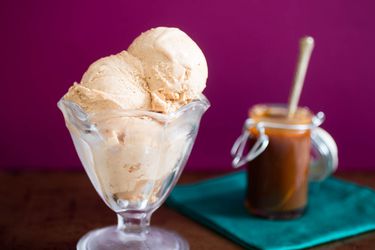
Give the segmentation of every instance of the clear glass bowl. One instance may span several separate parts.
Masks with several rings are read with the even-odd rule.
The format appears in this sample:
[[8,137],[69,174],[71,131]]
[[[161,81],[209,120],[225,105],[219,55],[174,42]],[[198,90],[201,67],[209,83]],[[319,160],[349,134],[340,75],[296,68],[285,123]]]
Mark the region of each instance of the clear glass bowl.
[[198,130],[201,117],[211,104],[202,94],[199,99],[192,102],[169,114],[163,114],[154,112],[137,110],[113,110],[106,112],[86,114],[78,104],[62,99],[58,102],[58,106],[63,113],[66,125],[69,130],[79,157],[92,184],[105,203],[117,214],[118,220],[117,226],[108,227],[91,231],[81,238],[77,245],[77,249],[189,249],[187,242],[175,233],[154,227],[150,227],[150,216],[165,200],[178,179],[189,156]]

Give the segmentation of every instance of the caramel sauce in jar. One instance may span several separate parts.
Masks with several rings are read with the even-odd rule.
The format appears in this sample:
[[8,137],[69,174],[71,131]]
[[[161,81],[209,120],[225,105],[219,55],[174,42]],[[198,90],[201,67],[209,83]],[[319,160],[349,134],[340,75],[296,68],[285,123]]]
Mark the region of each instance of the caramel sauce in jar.
[[[313,115],[307,108],[299,108],[293,118],[288,118],[287,113],[287,109],[285,106],[269,105],[256,105],[250,110],[249,115],[256,123],[262,122],[276,125],[269,127],[265,125],[265,133],[269,139],[269,143],[265,151],[247,164],[247,174],[248,182],[246,200],[246,205],[248,209],[252,214],[272,219],[288,219],[298,217],[303,213],[307,204],[308,178],[310,161],[311,141],[311,129],[288,129],[288,125],[307,125],[311,124]],[[253,135],[248,141],[250,148],[255,142],[259,134],[256,128],[252,127],[249,132]]]

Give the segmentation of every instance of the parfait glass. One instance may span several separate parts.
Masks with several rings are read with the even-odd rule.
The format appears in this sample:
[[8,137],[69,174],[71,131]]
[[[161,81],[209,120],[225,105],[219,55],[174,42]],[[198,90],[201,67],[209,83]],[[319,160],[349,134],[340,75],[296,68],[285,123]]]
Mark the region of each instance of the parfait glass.
[[62,99],[58,102],[58,106],[63,113],[66,125],[70,133],[78,155],[91,182],[95,189],[107,206],[113,210],[117,215],[118,220],[117,225],[94,230],[89,232],[80,239],[77,245],[77,249],[161,249],[189,249],[188,243],[181,237],[175,233],[156,227],[150,226],[150,219],[153,212],[165,201],[178,179],[187,161],[197,134],[201,117],[211,104],[202,94],[198,99],[191,102],[175,112],[164,114],[149,111],[135,110],[112,110],[104,112],[90,113],[85,113],[81,107],[75,103]]

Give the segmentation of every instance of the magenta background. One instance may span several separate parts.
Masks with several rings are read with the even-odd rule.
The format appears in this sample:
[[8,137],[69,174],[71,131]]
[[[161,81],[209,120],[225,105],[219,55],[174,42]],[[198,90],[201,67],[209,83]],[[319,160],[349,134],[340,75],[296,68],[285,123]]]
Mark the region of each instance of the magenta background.
[[56,1],[40,0],[36,1],[0,1],[1,48],[0,97],[1,136],[0,143],[0,166],[4,168],[49,168],[58,169],[81,168],[70,138],[56,103],[74,81],[78,80],[91,62],[103,56],[126,49],[132,40],[141,32],[155,26],[173,26],[181,28],[198,43],[206,55],[209,66],[209,78],[205,93],[213,105],[203,119],[197,141],[188,164],[189,170],[229,170],[231,160],[229,154],[232,143],[239,134],[248,109],[251,105],[261,102],[286,102],[297,54],[299,37],[308,34],[315,37],[316,43],[301,102],[315,111],[324,111],[328,117],[323,127],[334,136],[339,146],[340,169],[375,169],[373,145],[375,138],[375,1],[322,0],[308,1],[295,0],[291,1],[270,0],[224,1]]

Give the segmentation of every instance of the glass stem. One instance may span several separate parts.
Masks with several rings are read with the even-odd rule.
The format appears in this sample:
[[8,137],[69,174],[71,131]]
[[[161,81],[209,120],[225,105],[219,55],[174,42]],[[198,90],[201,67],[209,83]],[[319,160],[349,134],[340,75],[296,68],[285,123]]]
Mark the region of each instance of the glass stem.
[[119,213],[117,214],[118,220],[117,229],[126,233],[131,233],[138,234],[140,233],[147,232],[150,224],[151,213],[141,212],[122,212],[124,213]]

